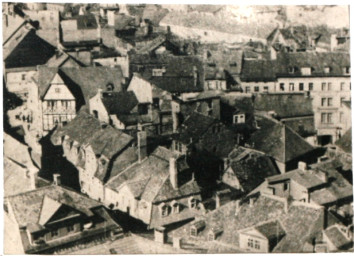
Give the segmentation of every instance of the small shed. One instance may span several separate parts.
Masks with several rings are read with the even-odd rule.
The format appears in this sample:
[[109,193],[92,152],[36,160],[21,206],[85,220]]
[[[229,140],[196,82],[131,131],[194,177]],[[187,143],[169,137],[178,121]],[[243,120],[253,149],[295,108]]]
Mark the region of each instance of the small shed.
[[195,237],[199,235],[198,234],[205,228],[205,221],[203,220],[199,220],[197,221],[196,221],[191,225],[190,230],[190,235]]

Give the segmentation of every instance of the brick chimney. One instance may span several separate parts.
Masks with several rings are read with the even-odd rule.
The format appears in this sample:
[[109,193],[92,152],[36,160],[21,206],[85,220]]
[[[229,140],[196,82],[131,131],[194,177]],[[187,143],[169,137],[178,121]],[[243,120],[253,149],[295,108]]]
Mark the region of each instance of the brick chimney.
[[299,161],[298,164],[298,169],[303,170],[301,171],[305,171],[309,168],[307,168],[307,164],[305,162]]
[[169,167],[170,181],[174,189],[178,189],[178,174],[177,163],[177,159],[175,157],[171,157],[169,160]]
[[147,135],[146,131],[140,131],[137,133],[138,151],[138,161],[141,162],[147,155]]
[[61,178],[60,174],[53,174],[53,184],[59,186],[61,185]]

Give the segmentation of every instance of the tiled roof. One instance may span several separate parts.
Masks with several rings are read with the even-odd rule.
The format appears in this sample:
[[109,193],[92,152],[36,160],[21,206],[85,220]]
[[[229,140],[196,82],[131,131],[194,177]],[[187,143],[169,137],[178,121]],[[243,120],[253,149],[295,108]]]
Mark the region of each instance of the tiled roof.
[[353,198],[353,187],[336,169],[336,164],[332,161],[328,161],[312,165],[311,168],[315,170],[319,170],[327,173],[330,183],[327,187],[317,190],[313,191],[310,195],[310,200],[311,200],[319,204],[323,205],[331,203],[336,202],[342,199]]
[[87,100],[97,94],[99,88],[106,90],[107,84],[112,84],[115,91],[120,91],[122,88],[123,79],[124,79],[121,68],[117,67],[112,68],[110,67],[72,67],[74,68],[63,67],[59,69],[57,68],[49,68],[45,66],[38,66],[38,77],[39,93],[42,98],[44,96],[52,80],[57,73],[62,77],[65,83],[69,86],[73,83],[80,87],[80,89],[85,99]]
[[37,36],[35,30],[30,30],[22,39],[9,53],[4,60],[6,69],[7,68],[29,67],[33,66],[42,65],[46,63],[55,53],[55,48],[51,45],[41,38]]
[[138,105],[138,100],[136,97],[135,93],[133,91],[129,91],[123,92],[124,91],[120,92],[107,92],[103,94],[102,101],[108,113],[111,115],[130,114],[131,110]]
[[[114,190],[118,189],[122,185],[126,184],[131,188],[133,193],[139,195],[141,199],[143,199],[149,202],[154,202],[170,200],[183,196],[186,196],[201,192],[199,187],[194,180],[181,185],[177,190],[173,189],[169,179],[169,156],[175,154],[166,154],[165,149],[158,147],[151,155],[140,163],[136,163],[123,171],[108,182],[107,186]],[[135,184],[140,186],[132,188]],[[159,155],[162,151],[163,155]]]
[[275,167],[270,158],[263,154],[253,150],[241,147],[237,147],[229,154],[230,165],[244,191],[247,193],[251,191],[262,183],[266,177],[272,176],[278,174],[277,168]]
[[177,135],[177,140],[178,140],[184,143],[188,144],[191,142],[191,138],[194,142],[195,141],[200,137],[204,134],[203,133],[207,131],[211,125],[217,122],[217,120],[211,117],[202,114],[197,112],[194,112],[186,118],[182,125],[182,129],[178,136]]
[[59,128],[53,133],[51,137],[51,141],[56,145],[58,141],[60,141],[62,136],[68,135],[71,140],[76,141],[80,144],[86,144],[92,137],[94,133],[101,129],[101,126],[99,120],[88,114],[82,111],[83,112],[79,112],[75,118],[65,126]]
[[[261,226],[266,223],[279,222],[286,235],[279,242],[272,252],[301,252],[306,241],[311,237],[313,233],[320,231],[323,226],[322,214],[323,210],[309,206],[296,205],[290,204],[287,214],[284,210],[284,202],[272,197],[259,194],[252,206],[247,202],[242,203],[237,214],[236,211],[236,203],[232,202],[228,203],[205,215],[204,218],[206,225],[205,229],[198,234],[197,241],[207,241],[207,235],[211,228],[216,227],[222,227],[223,233],[216,239],[220,244],[221,250],[218,252],[222,253],[224,250],[223,244],[229,245],[233,245],[237,248],[239,245],[239,231],[252,227]],[[188,224],[174,231],[173,236],[189,238],[189,230],[192,224]],[[265,233],[270,230],[264,230]]]
[[276,239],[278,238],[279,240],[286,234],[279,221],[272,221],[267,223],[265,223],[257,226],[254,228],[270,240],[269,241],[273,240],[274,238]]
[[125,148],[133,141],[133,137],[118,130],[110,126],[108,126],[99,130],[93,134],[91,138],[87,143],[91,146],[93,150],[96,155],[103,155],[110,159],[116,154]]
[[[192,56],[173,56],[165,54],[162,54],[152,57],[147,54],[130,54],[130,66],[132,71],[135,72],[134,67],[139,66],[144,66],[143,70],[138,71],[143,78],[160,88],[166,91],[173,93],[198,92],[203,90],[204,82],[204,74],[202,62],[198,57]],[[165,71],[162,76],[153,76],[153,68],[164,68]],[[195,82],[194,75],[194,69],[195,67],[198,74],[198,78]]]
[[16,220],[20,227],[26,227],[30,223],[38,223],[39,218],[41,210],[43,205],[44,197],[50,197],[51,199],[63,204],[67,205],[89,216],[93,215],[92,214],[91,209],[100,205],[99,203],[93,200],[83,196],[78,193],[66,188],[59,186],[53,185],[51,186],[43,187],[39,189],[12,196],[8,198],[8,202],[11,204]]
[[262,152],[263,152],[277,160],[284,163],[297,158],[314,150],[314,148],[298,134],[283,124],[277,121],[264,117],[258,117],[257,123],[260,128],[252,134],[250,138],[247,142],[251,147]]
[[335,142],[336,145],[347,153],[352,153],[352,130],[351,126],[348,130],[340,139]]
[[304,116],[313,115],[312,103],[312,99],[310,97],[306,97],[303,93],[292,94],[276,93],[272,93],[270,94],[261,94],[257,95],[254,102],[254,106],[255,110],[262,111],[274,111],[279,118],[283,118]]
[[246,82],[269,82],[276,81],[276,71],[277,73],[276,65],[276,61],[272,60],[265,60],[261,59],[263,60],[244,60],[242,67],[241,76],[241,81]]
[[[343,250],[351,248],[353,245],[353,240],[349,238],[341,231],[339,226],[335,225],[333,225],[325,230],[324,232],[327,237],[334,246],[339,250]],[[342,227],[345,229],[346,229],[346,227]]]

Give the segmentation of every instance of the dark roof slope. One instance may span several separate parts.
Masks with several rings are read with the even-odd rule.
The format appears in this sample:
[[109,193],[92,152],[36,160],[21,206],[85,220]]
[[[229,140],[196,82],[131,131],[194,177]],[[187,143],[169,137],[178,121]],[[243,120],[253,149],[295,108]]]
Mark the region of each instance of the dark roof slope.
[[258,117],[257,123],[260,128],[252,134],[250,138],[247,142],[251,147],[273,157],[276,160],[284,163],[297,158],[307,153],[308,153],[315,149],[306,141],[299,135],[288,127],[281,123],[272,119],[264,117]]
[[30,30],[24,38],[17,45],[7,57],[4,61],[5,63],[5,68],[31,67],[32,66],[42,65],[46,63],[55,53],[55,48],[51,45],[41,38],[37,36],[35,30]]
[[241,81],[246,82],[265,82],[276,81],[276,61],[266,60],[244,60],[242,67],[241,76]]
[[352,130],[351,126],[348,130],[340,139],[335,142],[336,145],[347,153],[352,153]]
[[306,97],[305,94],[301,93],[294,94],[294,93],[289,94],[279,93],[273,93],[269,94],[261,94],[257,95],[254,102],[254,106],[255,110],[262,111],[274,111],[277,117],[281,118],[294,117],[313,115],[312,103],[312,99],[310,97]]
[[67,86],[72,83],[72,82],[79,87],[83,95],[82,96],[86,99],[86,103],[92,97],[98,93],[98,89],[106,89],[107,84],[112,84],[116,92],[122,90],[122,85],[124,77],[122,71],[120,67],[76,67],[68,68],[70,67],[54,68],[49,68],[45,66],[38,66],[38,77],[39,93],[41,97],[43,97],[49,86],[52,80],[57,72],[63,78],[64,82],[68,82]]
[[138,105],[138,100],[136,97],[135,93],[132,91],[122,91],[120,92],[111,92],[103,93],[102,101],[105,107],[109,114],[117,115],[124,114],[129,114],[134,107]]
[[266,177],[272,176],[278,174],[277,168],[275,167],[270,158],[263,154],[259,152],[249,149],[241,147],[237,147],[231,152],[229,156],[230,161],[230,165],[245,193],[247,193],[251,191],[262,183]]

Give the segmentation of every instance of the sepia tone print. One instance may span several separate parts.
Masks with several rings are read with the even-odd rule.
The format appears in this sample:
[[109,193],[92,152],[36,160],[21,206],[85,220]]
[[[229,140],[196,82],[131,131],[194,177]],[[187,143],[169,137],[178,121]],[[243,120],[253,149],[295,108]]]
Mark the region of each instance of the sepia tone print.
[[351,122],[351,84],[349,6],[292,6],[172,5],[162,4],[2,3],[3,24],[4,184],[4,254],[136,254],[291,253],[353,252],[353,208]]

